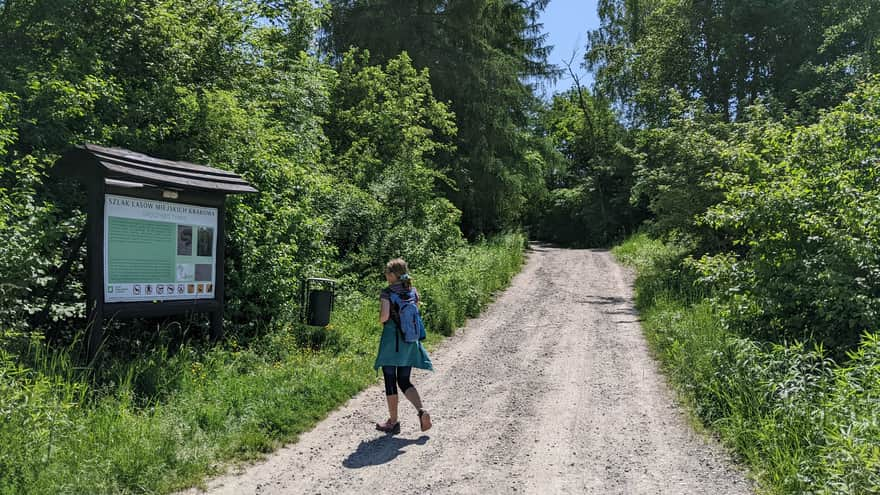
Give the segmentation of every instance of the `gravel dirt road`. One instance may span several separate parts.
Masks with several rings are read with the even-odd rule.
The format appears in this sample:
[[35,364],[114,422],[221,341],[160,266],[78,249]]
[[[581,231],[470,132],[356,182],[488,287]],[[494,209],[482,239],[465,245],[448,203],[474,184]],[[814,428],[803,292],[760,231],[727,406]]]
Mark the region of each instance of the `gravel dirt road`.
[[479,319],[472,320],[431,354],[436,372],[413,371],[413,380],[432,414],[434,429],[420,433],[416,415],[408,402],[401,402],[402,433],[391,437],[374,430],[374,423],[385,419],[384,390],[377,385],[356,396],[292,445],[278,450],[265,461],[208,482],[210,493],[309,494],[449,493],[704,494],[716,495],[753,493],[753,486],[719,446],[692,431],[649,352],[633,305],[631,273],[616,263],[609,252],[598,250],[572,250],[533,246],[524,269]]

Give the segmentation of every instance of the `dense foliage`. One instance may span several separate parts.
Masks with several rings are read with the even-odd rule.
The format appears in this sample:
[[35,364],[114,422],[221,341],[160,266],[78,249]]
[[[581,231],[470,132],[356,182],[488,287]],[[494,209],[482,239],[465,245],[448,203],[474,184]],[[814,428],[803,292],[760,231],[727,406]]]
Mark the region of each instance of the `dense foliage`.
[[540,130],[546,135],[557,156],[557,160],[548,160],[545,175],[547,192],[534,210],[530,221],[531,233],[539,238],[566,244],[601,246],[620,239],[635,228],[643,217],[643,208],[629,204],[633,180],[634,156],[626,147],[630,138],[611,108],[608,100],[591,94],[584,88],[578,87],[554,96],[548,108],[543,112]]
[[586,62],[596,73],[597,86],[627,110],[627,116],[635,122],[651,125],[663,125],[675,104],[674,94],[689,100],[699,99],[703,108],[728,120],[740,118],[748,107],[762,100],[770,101],[775,106],[809,115],[840,102],[860,78],[880,70],[880,7],[874,0],[789,0],[774,2],[759,0],[721,0],[709,2],[670,0],[599,0],[600,28],[589,33]]
[[[511,190],[460,180],[465,151],[456,147],[460,133],[450,107],[435,98],[428,68],[415,69],[408,55],[384,50],[374,66],[367,52],[338,53],[331,66],[316,50],[315,34],[328,11],[309,2],[280,3],[257,0],[181,2],[39,1],[2,2],[0,11],[0,233],[8,240],[0,249],[0,325],[18,330],[40,326],[61,342],[70,342],[84,326],[82,244],[84,191],[51,177],[51,164],[71,145],[87,142],[122,147],[165,158],[190,161],[238,171],[259,190],[259,194],[229,197],[227,220],[227,317],[232,331],[245,340],[291,316],[301,278],[314,275],[337,276],[354,283],[390,257],[403,254],[420,264],[461,246],[461,212],[449,199],[494,197],[494,205],[520,204],[508,212],[511,220],[522,214],[528,193],[519,187],[541,176],[540,159],[526,158],[525,143],[515,155],[477,164],[497,163],[483,181],[510,176]],[[517,85],[517,98],[492,103],[501,114],[524,115],[529,88]],[[514,220],[497,223],[484,219],[472,233],[516,225]],[[528,29],[527,24],[505,26],[505,44]],[[491,51],[480,60],[506,67],[503,51]],[[507,21],[524,23],[535,11],[519,7]],[[67,258],[74,259],[71,276],[57,283]],[[521,125],[512,135],[524,144],[528,138]],[[518,179],[517,167],[528,167],[532,178]],[[497,18],[486,18],[484,27],[492,27]],[[499,3],[492,12],[506,11]]]
[[543,158],[530,127],[539,104],[533,91],[538,78],[553,73],[546,61],[547,51],[537,18],[548,0],[454,0],[450,1],[368,0],[332,0],[332,13],[325,42],[331,54],[339,56],[353,46],[366,48],[380,63],[393,58],[401,51],[407,51],[416,67],[430,69],[432,89],[438,100],[447,102],[456,116],[458,133],[454,142],[457,151],[445,163],[451,182],[445,190],[448,197],[463,213],[462,226],[468,237],[517,226],[528,212],[529,204],[543,192]]
[[452,150],[449,140],[456,132],[453,115],[446,106],[434,99],[427,70],[416,71],[406,53],[389,60],[385,69],[369,65],[369,54],[353,51],[344,55],[340,65],[338,81],[333,93],[334,108],[326,128],[335,160],[329,169],[338,182],[337,191],[323,208],[332,213],[333,227],[329,237],[347,262],[347,271],[373,273],[380,262],[405,254],[407,260],[418,265],[459,246],[462,241],[459,228],[460,212],[437,191],[449,180],[445,173],[447,166],[439,160]]
[[688,243],[702,275],[701,281],[715,292],[716,302],[724,306],[723,321],[743,334],[777,341],[808,340],[828,345],[838,357],[858,344],[862,332],[875,330],[877,298],[876,287],[878,233],[876,227],[878,158],[878,83],[874,78],[861,85],[846,101],[824,115],[813,125],[794,126],[788,121],[777,122],[759,107],[750,113],[750,120],[727,124],[693,106],[670,119],[667,127],[646,129],[637,133],[636,146],[638,159],[633,197],[645,199],[653,216],[649,224],[651,231]]
[[816,124],[793,129],[772,124],[763,125],[753,143],[739,143],[734,170],[720,177],[726,198],[703,215],[704,222],[734,238],[735,249],[704,258],[701,263],[708,280],[725,290],[720,299],[724,304],[726,321],[740,331],[774,339],[821,341],[831,349],[847,349],[856,346],[863,331],[876,331],[880,315],[880,139],[880,80],[874,80],[861,86],[846,102],[822,116]]
[[[632,144],[620,139],[634,159],[632,200],[648,207],[650,231],[686,243],[720,304],[725,323],[741,333],[775,341],[810,340],[830,346],[838,357],[857,344],[863,331],[875,330],[877,234],[874,227],[877,162],[877,80],[868,75],[878,70],[876,38],[880,25],[876,2],[781,2],[771,6],[763,2],[697,2],[609,0],[600,3],[601,28],[590,33],[585,63],[597,70],[597,88],[608,93],[629,118]],[[849,95],[827,91],[830,87],[854,91]]]

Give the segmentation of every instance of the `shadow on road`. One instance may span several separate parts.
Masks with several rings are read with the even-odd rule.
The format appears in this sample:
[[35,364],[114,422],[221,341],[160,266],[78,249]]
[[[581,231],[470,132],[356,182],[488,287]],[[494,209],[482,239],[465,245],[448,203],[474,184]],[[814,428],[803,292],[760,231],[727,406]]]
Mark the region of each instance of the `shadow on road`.
[[616,305],[625,304],[629,302],[629,300],[623,297],[611,296],[600,296],[588,295],[583,299],[576,302],[591,304],[589,305]]
[[547,252],[559,249],[558,246],[548,243],[537,241],[533,241],[529,243],[527,250],[529,252]]
[[589,247],[574,245],[558,244],[546,241],[529,241],[527,249],[528,252],[547,252],[564,250],[581,251],[587,251],[595,253],[606,253],[612,250],[608,248],[596,247]]
[[351,469],[356,469],[368,466],[384,464],[391,461],[403,453],[403,448],[412,444],[422,445],[426,444],[429,438],[426,434],[416,439],[406,439],[387,435],[365,442],[361,442],[356,451],[351,454],[342,463],[344,467]]
[[[600,306],[612,306],[625,305],[631,301],[623,297],[609,296],[597,296],[589,295],[584,298],[577,300],[578,303]],[[630,323],[639,322],[640,320],[638,311],[633,306],[625,306],[610,310],[601,310],[602,314],[613,315],[622,315],[636,317],[631,321],[616,321],[616,323]]]

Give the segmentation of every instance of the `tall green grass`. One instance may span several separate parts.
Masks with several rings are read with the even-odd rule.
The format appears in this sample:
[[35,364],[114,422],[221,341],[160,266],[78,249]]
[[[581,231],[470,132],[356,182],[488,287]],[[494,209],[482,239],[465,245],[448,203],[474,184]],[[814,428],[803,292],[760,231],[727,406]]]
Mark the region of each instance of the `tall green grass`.
[[698,418],[713,429],[747,463],[766,492],[784,494],[857,494],[880,493],[880,338],[866,334],[858,352],[852,353],[846,363],[838,364],[827,358],[823,349],[808,349],[797,343],[784,346],[746,339],[725,330],[707,294],[693,286],[694,276],[680,263],[687,250],[638,234],[613,250],[618,259],[637,269],[636,296],[647,338],[660,358],[666,372]]
[[510,280],[519,270],[523,262],[523,255],[526,242],[522,235],[513,234],[495,238],[476,246],[466,247],[450,257],[441,260],[432,267],[433,273],[419,286],[423,297],[426,324],[435,331],[448,336],[468,318],[477,316],[481,310],[492,298],[498,289],[507,286]]
[[[164,493],[197,484],[232,460],[254,458],[292,440],[360,390],[377,381],[372,366],[380,330],[377,320],[378,293],[352,293],[342,296],[330,326],[316,329],[292,324],[287,331],[268,334],[241,348],[233,339],[211,349],[185,346],[173,353],[160,349],[127,361],[107,361],[99,382],[91,371],[76,368],[67,350],[49,350],[42,341],[20,334],[0,332],[0,493]],[[429,267],[415,267],[416,283],[425,301],[423,308],[429,328],[429,345],[442,339],[467,317],[476,315],[521,267],[525,238],[516,233],[463,249],[450,258],[437,260]]]

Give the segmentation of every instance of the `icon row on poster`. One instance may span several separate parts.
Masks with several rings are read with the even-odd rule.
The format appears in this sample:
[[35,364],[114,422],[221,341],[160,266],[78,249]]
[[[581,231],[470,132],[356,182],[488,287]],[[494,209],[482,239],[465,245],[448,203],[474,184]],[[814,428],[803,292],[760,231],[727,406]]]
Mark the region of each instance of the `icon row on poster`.
[[213,293],[213,283],[188,283],[186,284],[134,284],[132,287],[132,295],[137,296],[180,296],[209,294]]

